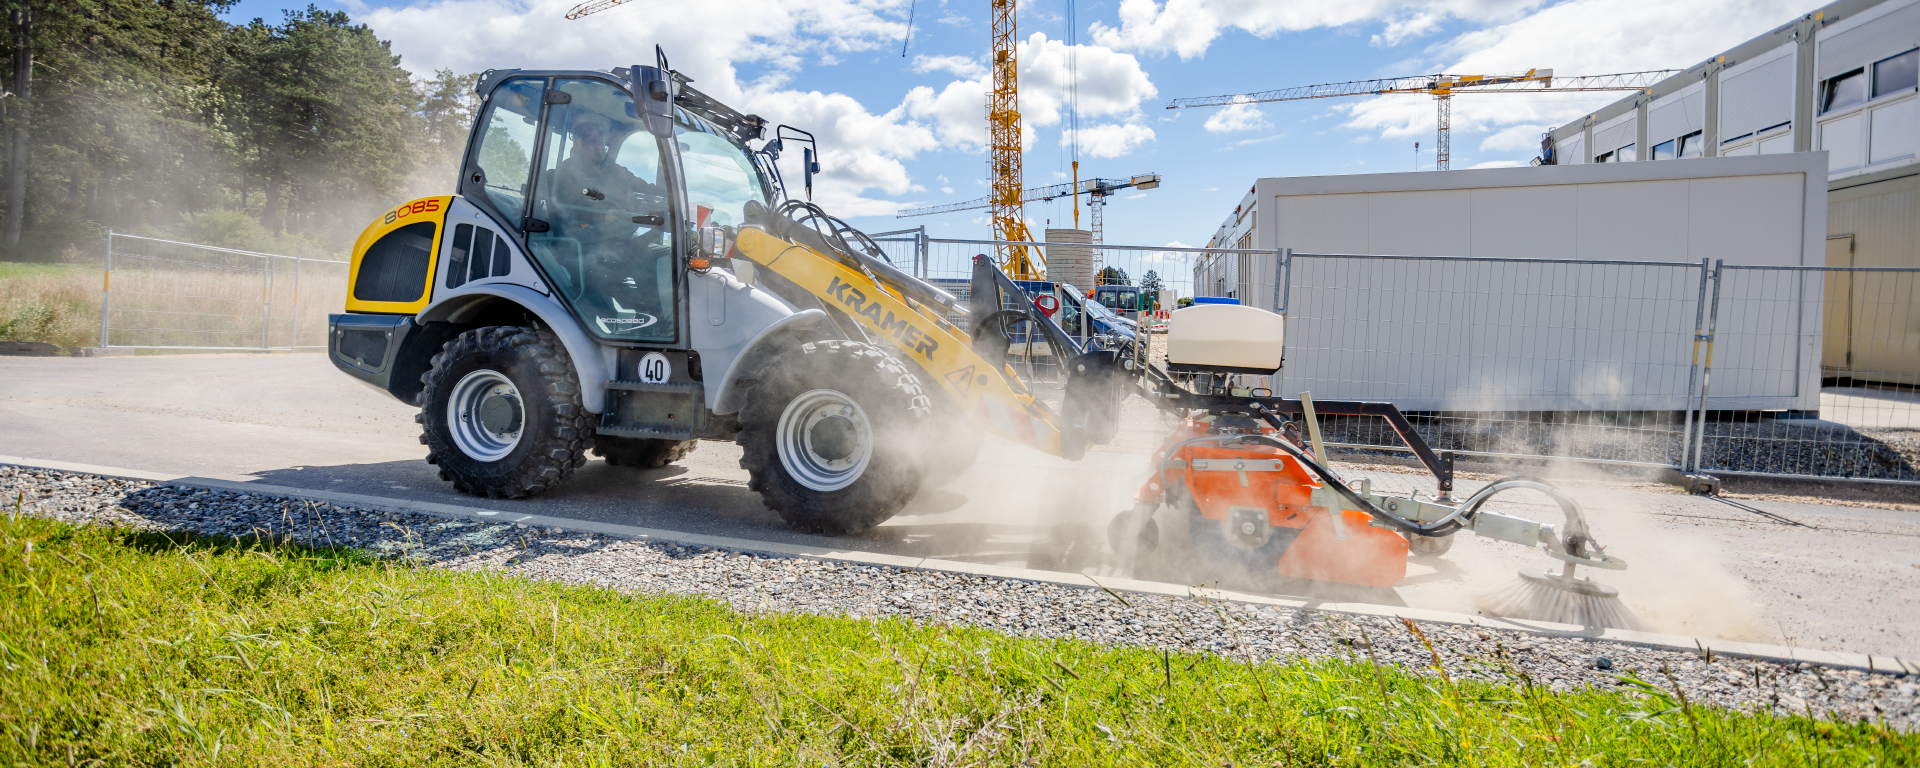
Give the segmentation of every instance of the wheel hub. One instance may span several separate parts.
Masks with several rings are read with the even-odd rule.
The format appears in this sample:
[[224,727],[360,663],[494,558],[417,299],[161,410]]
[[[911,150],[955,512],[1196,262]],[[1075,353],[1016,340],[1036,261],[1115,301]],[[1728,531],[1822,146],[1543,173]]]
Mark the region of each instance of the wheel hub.
[[858,446],[858,439],[853,422],[843,416],[835,414],[822,419],[812,426],[808,441],[817,454],[830,461],[840,461],[846,459]]
[[848,396],[838,391],[821,389],[806,392],[794,398],[783,411],[776,432],[776,442],[780,460],[790,476],[807,487],[820,492],[843,489],[858,480],[871,460],[874,444],[872,427],[864,411]]
[[456,383],[447,402],[447,421],[449,434],[456,447],[467,456],[482,462],[497,461],[512,452],[520,440],[525,422],[525,407],[514,384],[504,375],[491,369],[478,369],[467,374]]

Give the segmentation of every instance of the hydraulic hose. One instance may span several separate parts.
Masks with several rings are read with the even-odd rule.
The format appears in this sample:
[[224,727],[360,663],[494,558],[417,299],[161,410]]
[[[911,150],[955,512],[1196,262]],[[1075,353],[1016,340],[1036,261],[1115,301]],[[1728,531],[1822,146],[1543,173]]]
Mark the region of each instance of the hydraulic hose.
[[[1346,484],[1337,473],[1322,464],[1302,450],[1285,441],[1262,434],[1239,435],[1243,440],[1250,439],[1279,448],[1319,475],[1326,483],[1358,509],[1376,520],[1403,532],[1432,537],[1449,534],[1463,527],[1457,520],[1466,513],[1464,505],[1441,519],[1432,523],[1422,524],[1406,520],[1381,509]],[[1255,409],[1262,419],[1278,429],[1284,429],[1276,414],[1264,406],[1255,404]]]

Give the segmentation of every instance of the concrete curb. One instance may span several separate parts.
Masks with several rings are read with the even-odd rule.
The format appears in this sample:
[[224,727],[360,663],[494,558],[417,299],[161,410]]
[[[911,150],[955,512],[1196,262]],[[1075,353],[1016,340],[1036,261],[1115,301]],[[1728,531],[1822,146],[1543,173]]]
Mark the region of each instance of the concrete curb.
[[1184,597],[1350,615],[1480,627],[1562,638],[1586,638],[1662,650],[1752,658],[1784,663],[1804,663],[1869,671],[1906,671],[1894,656],[1879,656],[1690,637],[1464,614],[1434,610],[1265,596],[1192,586],[1013,567],[716,536],[541,515],[528,515],[473,507],[192,476],[0,455],[0,465],[79,473],[173,485],[289,497],[385,511],[413,513],[480,522],[518,524],[685,545],[867,565],[1043,583],[1121,593]]

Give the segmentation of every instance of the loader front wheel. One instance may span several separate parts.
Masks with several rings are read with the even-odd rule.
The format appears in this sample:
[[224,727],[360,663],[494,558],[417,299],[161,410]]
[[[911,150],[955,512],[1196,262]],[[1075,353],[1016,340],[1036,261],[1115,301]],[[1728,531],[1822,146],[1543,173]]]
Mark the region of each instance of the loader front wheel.
[[559,340],[545,331],[522,327],[496,326],[467,331],[444,345],[422,377],[421,411],[415,418],[423,427],[422,441],[429,449],[428,462],[439,466],[440,476],[461,493],[494,498],[521,498],[547,491],[572,474],[585,461],[584,453],[592,435],[591,415],[582,408],[577,375]]
[[918,492],[926,473],[915,443],[932,411],[916,377],[902,364],[872,346],[844,341],[820,341],[803,345],[781,356],[753,387],[741,416],[742,428],[737,440],[744,450],[740,465],[750,473],[749,487],[790,526],[803,531],[837,535],[857,534],[891,517]]
[[679,460],[692,453],[697,446],[697,441],[680,441],[659,439],[627,438],[602,435],[596,437],[592,452],[614,466],[637,468],[657,468]]

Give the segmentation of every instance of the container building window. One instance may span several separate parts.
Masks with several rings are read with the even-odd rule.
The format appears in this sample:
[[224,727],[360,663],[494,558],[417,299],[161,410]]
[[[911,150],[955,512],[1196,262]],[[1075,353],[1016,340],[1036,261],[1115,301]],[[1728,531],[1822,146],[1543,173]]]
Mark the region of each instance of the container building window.
[[1867,83],[1864,69],[1856,69],[1829,79],[1821,84],[1821,113],[1826,113],[1864,103],[1867,99]]
[[1650,159],[1656,161],[1661,160],[1676,159],[1675,151],[1678,140],[1676,139],[1660,143],[1653,146]]
[[1703,155],[1704,150],[1703,131],[1695,131],[1678,138],[1676,157],[1683,158],[1699,157]]
[[1915,89],[1920,83],[1920,49],[1916,49],[1879,61],[1873,65],[1873,98]]
[[1596,156],[1593,163],[1604,163],[1613,162],[1614,154],[1613,152],[1607,152]]
[[1632,144],[1628,144],[1615,151],[1616,162],[1632,162],[1637,160],[1637,154],[1636,145]]

